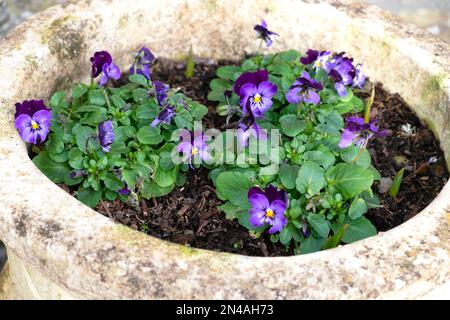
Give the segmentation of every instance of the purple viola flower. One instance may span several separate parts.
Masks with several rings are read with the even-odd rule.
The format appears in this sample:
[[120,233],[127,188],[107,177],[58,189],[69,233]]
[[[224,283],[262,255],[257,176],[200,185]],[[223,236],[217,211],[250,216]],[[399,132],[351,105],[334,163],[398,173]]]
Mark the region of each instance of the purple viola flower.
[[257,33],[258,34],[258,38],[262,39],[266,44],[267,48],[271,46],[273,42],[271,38],[271,36],[279,36],[279,34],[269,30],[267,26],[267,24],[265,20],[262,20],[261,24],[255,25],[254,29]]
[[277,86],[269,81],[265,81],[257,85],[250,83],[245,84],[241,87],[240,92],[240,104],[244,109],[244,113],[247,112],[246,107],[247,102],[249,102],[249,106],[255,118],[259,118],[263,117],[265,112],[272,107],[273,103],[272,98],[277,92]]
[[265,82],[269,80],[269,74],[267,70],[262,69],[255,72],[246,72],[239,76],[235,82],[233,89],[233,90],[239,97],[242,86],[248,83],[251,83],[257,86],[263,82]]
[[144,76],[149,80],[151,80],[150,66],[155,59],[155,57],[151,51],[148,48],[144,47],[137,53],[134,62],[131,68],[130,69],[130,74],[140,74]]
[[18,115],[15,120],[15,126],[19,133],[22,139],[26,142],[34,144],[41,143],[45,141],[49,132],[51,124],[52,115],[50,111],[46,109],[41,109],[35,112],[32,115],[28,114],[34,111],[32,107],[28,108],[24,107],[22,110],[19,106],[15,111],[23,111],[24,113]]
[[304,70],[300,78],[296,80],[290,88],[286,95],[286,98],[289,103],[294,104],[302,102],[315,104],[315,105],[319,104],[320,100],[320,95],[316,92],[324,89],[321,83],[310,77],[309,73]]
[[352,87],[357,87],[361,89],[362,89],[366,80],[366,75],[362,73],[361,69],[363,65],[359,64],[356,66],[356,69],[355,76],[353,80]]
[[117,191],[120,195],[127,196],[131,194],[131,192],[128,188],[128,187],[127,183],[123,181],[124,185],[125,186],[121,189],[120,189]]
[[320,52],[316,50],[309,49],[308,51],[307,49],[307,56],[305,57],[300,58],[300,62],[305,65],[314,64],[314,68],[317,69],[322,68],[326,68],[326,63],[330,57],[331,56],[331,52],[327,51],[322,51]]
[[331,61],[326,63],[326,68],[330,76],[335,83],[335,88],[339,96],[343,97],[347,95],[347,91],[346,86],[352,85],[356,74],[356,70],[353,64],[353,59],[346,57],[343,52],[342,53],[336,54]]
[[284,190],[279,190],[270,184],[264,191],[257,187],[251,188],[248,193],[248,199],[252,207],[249,211],[250,217],[250,223],[255,227],[261,227],[265,225],[271,226],[268,233],[272,234],[281,231],[287,224],[287,218],[284,216],[288,206],[288,199],[287,194]]
[[113,63],[109,63],[111,64],[107,64],[103,65],[103,75],[100,80],[100,82],[99,82],[101,86],[105,86],[107,82],[111,79],[118,80],[121,76],[121,72],[118,66]]
[[165,106],[168,95],[168,92],[170,88],[169,85],[163,83],[159,81],[153,81],[154,91],[157,101],[160,106]]
[[83,177],[87,175],[87,172],[84,170],[77,170],[70,172],[70,174],[69,175],[71,179],[77,179]]
[[364,120],[364,118],[355,116],[351,116],[346,119],[346,125],[343,131],[341,139],[338,145],[341,148],[345,148],[349,147],[352,143],[361,148],[365,148],[368,142],[373,136],[382,137],[387,136],[387,130],[380,130],[378,126],[378,120],[370,120],[368,124]]
[[246,126],[245,124],[241,123],[240,123],[236,134],[238,143],[243,147],[244,147],[248,146],[248,142],[251,135],[252,136],[256,139],[261,140],[267,140],[267,132],[263,129],[261,129],[255,122],[254,124],[250,126]]
[[105,152],[109,152],[112,145],[115,139],[115,133],[114,135],[113,125],[111,120],[107,120],[102,122],[98,125],[98,135],[99,141],[103,151]]
[[205,161],[211,161],[212,157],[208,151],[209,148],[206,142],[209,138],[201,132],[195,132],[193,136],[186,130],[183,130],[180,136],[182,140],[178,145],[176,151],[183,154],[182,162],[188,162],[191,166],[195,159],[199,158]]
[[170,123],[175,115],[176,114],[174,109],[172,106],[168,106],[163,109],[153,121],[151,124],[151,127],[156,127],[159,123],[170,124]]
[[96,78],[97,77],[102,73],[104,65],[108,65],[112,63],[112,58],[110,54],[106,51],[102,51],[98,52],[95,52],[93,57],[90,58],[90,59],[92,66],[92,70],[91,74],[92,78]]
[[44,110],[50,111],[46,106],[44,102],[44,100],[26,100],[21,103],[16,103],[15,105],[16,109],[15,118],[16,118],[20,115],[24,114],[29,115],[31,118],[37,111]]

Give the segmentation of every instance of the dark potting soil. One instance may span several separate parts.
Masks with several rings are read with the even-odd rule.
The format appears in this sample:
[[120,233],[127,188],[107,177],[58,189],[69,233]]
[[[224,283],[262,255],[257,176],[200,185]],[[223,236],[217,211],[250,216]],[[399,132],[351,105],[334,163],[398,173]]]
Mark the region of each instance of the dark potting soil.
[[[380,198],[382,207],[370,210],[366,215],[376,227],[378,231],[386,231],[406,221],[424,209],[436,196],[447,181],[449,175],[437,140],[432,133],[412,112],[398,94],[391,94],[385,91],[381,84],[377,84],[375,99],[373,106],[373,116],[379,117],[381,127],[388,129],[388,137],[373,139],[367,147],[372,156],[374,166],[380,171],[382,177],[392,179],[400,168],[405,168],[404,178],[396,199],[391,198],[386,191],[389,185],[388,179],[374,185],[374,190]],[[272,256],[293,255],[293,248],[287,251],[281,244],[273,244],[266,234],[255,240],[249,234],[247,230],[234,221],[227,220],[217,208],[222,202],[217,198],[212,182],[207,178],[207,172],[204,168],[190,172],[186,183],[183,187],[174,189],[169,195],[147,201],[141,201],[140,211],[136,211],[118,200],[111,202],[103,202],[96,207],[97,211],[132,228],[162,239],[193,247],[253,256]],[[185,77],[185,63],[160,58],[153,67],[152,77],[178,88],[188,96],[208,106],[209,112],[203,123],[206,128],[223,128],[225,120],[216,114],[216,104],[207,100],[210,81],[215,78],[215,72],[218,67],[230,62],[202,60],[196,62],[194,75],[190,80]],[[364,92],[357,94],[366,100],[370,94]]]

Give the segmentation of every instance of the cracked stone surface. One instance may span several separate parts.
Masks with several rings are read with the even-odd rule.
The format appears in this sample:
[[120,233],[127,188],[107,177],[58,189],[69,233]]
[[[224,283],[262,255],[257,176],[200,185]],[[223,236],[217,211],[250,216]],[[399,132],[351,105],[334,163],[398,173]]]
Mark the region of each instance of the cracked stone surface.
[[[259,258],[194,249],[162,241],[117,224],[80,203],[51,182],[28,159],[25,146],[13,126],[13,103],[28,98],[47,98],[57,89],[66,89],[74,82],[88,80],[90,55],[99,48],[108,47],[121,68],[129,67],[134,50],[146,43],[157,55],[176,59],[185,54],[191,43],[199,56],[230,59],[258,49],[252,30],[253,22],[246,19],[247,12],[252,12],[258,21],[264,16],[281,35],[271,50],[278,51],[294,48],[303,51],[310,47],[346,52],[365,65],[367,74],[375,81],[382,81],[389,91],[398,92],[439,138],[450,168],[450,48],[448,44],[378,8],[349,0],[308,1],[282,0],[225,2],[213,0],[174,0],[169,3],[153,0],[87,0],[49,9],[29,19],[0,43],[0,203],[0,237],[8,247],[9,259],[7,268],[0,277],[0,297],[35,298],[187,299],[191,298],[280,299],[413,299],[450,296],[450,184],[446,185],[436,199],[424,210],[409,221],[390,231],[349,245],[313,254],[291,257]],[[292,15],[292,12],[303,12],[302,16]],[[144,22],[157,20],[158,24]]]

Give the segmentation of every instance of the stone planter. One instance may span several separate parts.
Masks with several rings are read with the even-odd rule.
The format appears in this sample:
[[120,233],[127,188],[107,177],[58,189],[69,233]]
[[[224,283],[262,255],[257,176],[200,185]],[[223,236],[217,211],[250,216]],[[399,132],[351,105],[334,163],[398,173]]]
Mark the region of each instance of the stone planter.
[[0,239],[5,242],[8,252],[8,265],[0,279],[0,296],[12,298],[126,298],[141,299],[164,298],[226,298],[289,299],[312,298],[338,299],[345,298],[450,298],[450,183],[425,210],[406,223],[390,231],[362,241],[327,251],[296,257],[260,258],[197,250],[159,240],[115,223],[80,203],[51,182],[29,160],[25,146],[14,129],[13,108],[15,102],[29,98],[48,98],[54,90],[67,88],[76,81],[87,80],[90,53],[108,48],[123,69],[131,63],[131,53],[145,43],[159,56],[179,58],[185,55],[191,43],[197,55],[216,58],[238,58],[245,52],[256,51],[259,43],[254,40],[253,25],[264,16],[281,36],[272,50],[319,48],[347,52],[363,63],[371,79],[383,82],[387,90],[400,93],[441,140],[449,168],[450,162],[450,47],[415,27],[399,23],[390,15],[376,8],[347,1],[263,1],[179,0],[167,2],[142,0],[93,0],[52,8],[37,15],[17,28],[0,46]]

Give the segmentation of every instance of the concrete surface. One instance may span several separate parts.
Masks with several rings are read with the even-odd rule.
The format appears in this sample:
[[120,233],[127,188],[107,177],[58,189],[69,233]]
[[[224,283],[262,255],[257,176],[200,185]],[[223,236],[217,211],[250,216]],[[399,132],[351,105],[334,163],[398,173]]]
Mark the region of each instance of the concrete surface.
[[0,237],[6,244],[10,257],[6,273],[0,278],[0,296],[40,299],[50,298],[173,299],[233,299],[414,299],[434,297],[449,298],[450,266],[450,182],[427,208],[407,222],[392,230],[364,240],[334,249],[302,256],[265,258],[251,257],[193,249],[156,239],[116,223],[83,205],[51,182],[28,160],[26,149],[13,125],[14,103],[27,98],[48,98],[55,90],[67,88],[77,81],[86,81],[89,75],[89,56],[99,48],[108,48],[121,68],[129,67],[136,49],[146,43],[159,56],[174,58],[184,55],[191,43],[199,56],[229,59],[258,49],[247,12],[251,12],[257,20],[265,17],[282,36],[275,42],[272,50],[280,51],[292,48],[303,51],[311,47],[346,52],[364,65],[366,74],[375,81],[382,81],[387,90],[399,93],[412,108],[436,133],[450,167],[450,46],[415,26],[402,23],[382,10],[345,0],[311,1],[282,0],[252,1],[173,0],[169,2],[153,0],[90,0],[74,5],[53,8],[28,20],[0,43],[0,104],[0,167]]

